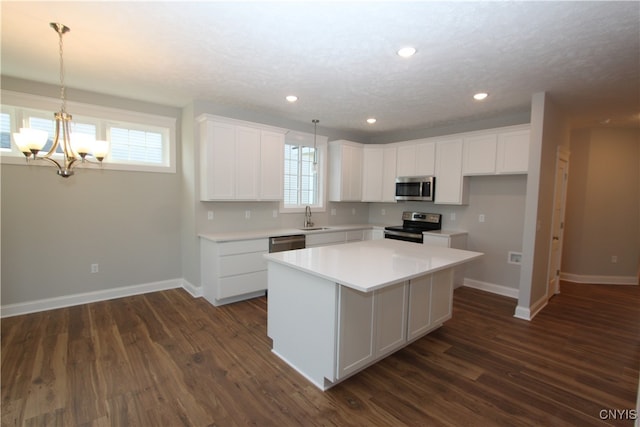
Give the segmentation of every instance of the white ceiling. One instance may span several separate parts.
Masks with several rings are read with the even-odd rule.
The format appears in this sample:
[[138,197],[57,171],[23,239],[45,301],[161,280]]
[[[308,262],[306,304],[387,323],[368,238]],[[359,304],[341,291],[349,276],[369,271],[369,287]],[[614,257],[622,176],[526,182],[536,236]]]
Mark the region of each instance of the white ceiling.
[[[180,107],[199,99],[308,123],[317,117],[321,126],[370,134],[431,127],[458,121],[488,118],[529,109],[532,94],[544,90],[563,108],[576,126],[592,126],[609,119],[611,125],[640,126],[640,2],[334,2],[45,2],[1,1],[2,29],[1,74],[54,84],[59,82],[57,36],[48,23],[61,22],[72,29],[64,38],[66,83],[70,87]],[[419,51],[412,59],[402,59],[394,52],[404,45],[414,45]],[[489,99],[481,103],[471,100],[477,91],[489,91]],[[292,93],[300,100],[290,105],[283,98]],[[379,120],[373,127],[364,120],[371,115]]]

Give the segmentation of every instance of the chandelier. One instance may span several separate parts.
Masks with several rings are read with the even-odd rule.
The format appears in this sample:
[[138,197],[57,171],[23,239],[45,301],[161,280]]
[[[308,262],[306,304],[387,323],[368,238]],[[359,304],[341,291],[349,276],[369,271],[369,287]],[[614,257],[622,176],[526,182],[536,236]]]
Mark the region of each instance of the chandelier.
[[[13,133],[14,140],[19,149],[25,156],[27,161],[32,160],[47,160],[57,167],[57,175],[66,178],[74,174],[73,168],[79,164],[90,161],[87,157],[90,153],[101,165],[108,152],[108,143],[104,141],[96,141],[94,137],[86,134],[77,133],[72,136],[70,130],[70,125],[72,117],[66,110],[66,97],[64,79],[63,46],[63,35],[71,30],[67,26],[57,23],[49,24],[57,33],[59,37],[60,85],[60,95],[61,105],[60,110],[54,113],[55,125],[55,132],[52,145],[48,152],[43,155],[38,155],[48,141],[49,136],[47,131],[28,128],[21,128],[19,133]],[[61,153],[57,153],[60,146]],[[57,158],[61,154],[63,158]]]

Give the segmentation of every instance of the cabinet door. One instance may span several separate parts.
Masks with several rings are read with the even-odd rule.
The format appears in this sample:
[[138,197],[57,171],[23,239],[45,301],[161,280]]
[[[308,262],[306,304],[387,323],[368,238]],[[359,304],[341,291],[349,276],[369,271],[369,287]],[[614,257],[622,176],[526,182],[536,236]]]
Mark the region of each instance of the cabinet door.
[[382,184],[384,164],[384,149],[380,147],[364,147],[363,152],[363,164],[362,201],[369,202],[378,202],[382,201],[382,197],[383,191]]
[[337,378],[342,378],[358,370],[372,361],[375,357],[374,348],[374,292],[363,293],[340,285],[339,298],[339,326]]
[[462,150],[463,144],[461,138],[456,140],[442,141],[436,143],[436,166],[435,203],[446,204],[464,204],[468,203],[468,182],[462,177]]
[[362,199],[362,181],[363,159],[363,149],[359,147],[348,146],[347,154],[348,160],[347,165],[349,165],[347,171],[345,171],[345,175],[349,184],[348,197],[346,200],[359,201]]
[[402,283],[397,285],[384,288],[375,292],[375,319],[376,325],[375,329],[376,333],[375,350],[376,357],[380,357],[393,351],[406,343],[407,324],[407,304],[408,288],[407,283]]
[[416,175],[432,176],[435,172],[435,142],[423,142],[417,144],[415,153],[416,155],[415,159],[416,163]]
[[253,128],[237,126],[236,129],[235,152],[235,179],[236,183],[235,188],[235,200],[256,200],[258,197],[258,183],[260,160],[260,131]]
[[416,147],[415,143],[410,145],[402,145],[397,147],[397,169],[396,176],[416,176]]
[[436,327],[451,318],[452,312],[453,278],[453,270],[452,268],[433,273],[432,278],[431,303],[431,326]]
[[475,136],[464,139],[463,152],[463,175],[491,175],[496,173],[496,168],[497,134],[490,134],[489,135]]
[[408,334],[408,340],[412,340],[427,332],[430,328],[431,322],[431,315],[430,311],[431,305],[431,285],[432,275],[427,275],[410,280],[409,291]]
[[395,146],[383,148],[382,187],[382,202],[395,202],[395,185],[397,157],[397,150]]
[[260,142],[260,200],[283,200],[284,167],[284,134],[262,130]]
[[201,125],[201,140],[200,151],[201,161],[200,165],[201,171],[201,200],[230,200],[234,198],[235,178],[235,126],[211,121],[204,121]]
[[497,168],[497,173],[511,174],[524,173],[528,173],[529,151],[529,143],[530,133],[527,129],[523,131],[506,132],[498,135]]

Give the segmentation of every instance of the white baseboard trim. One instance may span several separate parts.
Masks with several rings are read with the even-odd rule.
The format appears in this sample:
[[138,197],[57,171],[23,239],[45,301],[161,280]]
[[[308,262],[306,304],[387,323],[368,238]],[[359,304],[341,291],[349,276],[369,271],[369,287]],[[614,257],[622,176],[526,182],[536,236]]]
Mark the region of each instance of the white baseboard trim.
[[519,295],[519,289],[517,289],[505,286],[477,280],[474,279],[464,278],[463,286],[481,290],[500,295],[506,296],[511,298],[518,299]]
[[560,280],[582,284],[593,284],[616,285],[638,285],[638,277],[632,276],[615,276],[593,275],[583,275],[568,273],[560,273]]
[[530,307],[525,307],[518,305],[515,310],[514,317],[525,320],[530,321],[547,305],[548,301],[547,296],[545,295],[537,301]]
[[202,291],[200,287],[196,287],[183,279],[173,279],[162,281],[91,292],[39,300],[22,303],[12,304],[0,306],[0,318],[32,313],[61,308],[124,297],[159,291],[178,288],[183,288],[193,296],[198,297],[202,295]]

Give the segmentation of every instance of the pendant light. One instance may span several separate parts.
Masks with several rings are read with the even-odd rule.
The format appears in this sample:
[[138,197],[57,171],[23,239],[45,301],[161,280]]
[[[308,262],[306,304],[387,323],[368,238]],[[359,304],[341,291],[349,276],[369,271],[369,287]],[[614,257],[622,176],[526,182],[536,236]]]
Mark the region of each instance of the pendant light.
[[[14,140],[19,149],[25,156],[27,160],[47,160],[56,166],[58,175],[65,178],[72,176],[78,161],[82,163],[90,160],[85,157],[91,153],[101,164],[108,153],[108,143],[104,141],[97,141],[89,135],[79,133],[72,136],[70,130],[70,125],[72,117],[66,110],[66,97],[64,79],[63,44],[63,35],[70,31],[69,27],[58,23],[49,24],[59,36],[59,59],[60,81],[60,94],[61,106],[59,111],[54,113],[55,125],[55,132],[52,145],[46,154],[38,156],[39,152],[43,149],[48,140],[48,132],[29,128],[21,128],[19,133],[13,133]],[[58,147],[63,151],[57,154]],[[63,158],[55,160],[61,154]]]

